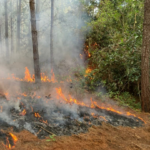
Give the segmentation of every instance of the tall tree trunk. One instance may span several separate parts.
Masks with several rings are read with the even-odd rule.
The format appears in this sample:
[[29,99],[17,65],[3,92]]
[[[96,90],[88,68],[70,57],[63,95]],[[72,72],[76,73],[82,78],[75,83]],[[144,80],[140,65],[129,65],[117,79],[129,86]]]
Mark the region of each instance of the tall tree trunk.
[[14,50],[14,48],[13,45],[14,47],[13,42],[13,25],[12,16],[11,18],[11,52],[15,51]]
[[2,55],[2,33],[1,30],[2,32],[1,28],[1,24],[0,26],[0,52]]
[[8,35],[8,10],[7,5],[8,1],[6,0],[5,1],[5,37],[6,51],[6,57],[9,57],[9,48]]
[[29,51],[31,51],[32,47],[32,43],[31,30],[31,23],[29,19],[28,26],[28,43],[29,49],[28,47]]
[[18,10],[17,23],[17,50],[20,50],[20,35],[21,21],[21,1],[23,0],[18,0]]
[[54,57],[53,56],[53,23],[54,19],[53,21],[54,13],[54,0],[51,0],[51,23],[50,36],[50,62],[51,70],[53,70]]
[[[40,11],[39,13],[40,9],[40,0],[36,0],[36,15],[37,25],[36,23],[38,34],[39,32],[39,15]],[[38,36],[38,42],[39,40],[39,34]]]
[[[13,18],[12,20],[13,15],[11,14],[11,52],[15,51],[14,50],[14,46],[13,35]],[[13,8],[12,9],[13,5],[12,0],[11,1],[11,12],[12,14]]]
[[142,71],[141,82],[141,101],[142,111],[149,112],[150,112],[150,94],[149,90],[150,92],[149,85],[149,63],[150,41],[150,0],[145,0],[144,7],[144,15],[143,32],[143,38],[142,53],[141,60],[142,58],[141,67]]
[[35,5],[34,7],[35,2],[34,0],[30,0],[30,6],[31,20],[31,24],[32,36],[33,52],[34,68],[35,75],[35,79],[36,83],[39,83],[41,81],[40,72],[40,66],[39,59],[38,44],[37,31],[36,26],[36,22],[35,9]]

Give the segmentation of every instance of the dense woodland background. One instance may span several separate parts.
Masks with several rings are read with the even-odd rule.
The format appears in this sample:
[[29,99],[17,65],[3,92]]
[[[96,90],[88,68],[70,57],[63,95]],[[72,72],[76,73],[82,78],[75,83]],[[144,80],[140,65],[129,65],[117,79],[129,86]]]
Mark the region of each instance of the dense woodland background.
[[[88,24],[92,29],[88,35],[85,43],[89,46],[89,52],[91,53],[91,57],[89,59],[89,64],[93,71],[91,72],[92,80],[89,82],[91,89],[100,84],[106,85],[105,86],[109,92],[109,95],[116,98],[120,100],[123,104],[127,102],[128,104],[138,108],[140,107],[140,104],[136,103],[136,99],[134,99],[131,95],[137,96],[140,101],[141,97],[140,95],[141,73],[141,50],[142,46],[143,24],[143,19],[144,1],[142,0],[136,1],[138,0],[119,0],[121,1],[113,0],[111,1],[107,0],[105,1],[101,1],[101,3],[97,3],[96,1],[91,1],[91,5],[86,8],[88,14],[92,16],[92,20]],[[95,14],[95,7],[97,8],[97,12]]]

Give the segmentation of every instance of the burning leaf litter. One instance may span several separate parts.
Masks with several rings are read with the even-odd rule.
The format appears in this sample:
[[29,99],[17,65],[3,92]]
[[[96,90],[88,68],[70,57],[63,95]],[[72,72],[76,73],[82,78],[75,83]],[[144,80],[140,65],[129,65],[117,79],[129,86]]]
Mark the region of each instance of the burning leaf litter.
[[10,133],[5,133],[2,131],[0,131],[0,138],[3,138],[4,140],[4,146],[8,149],[13,149],[15,147],[16,143],[18,140],[18,139],[14,134]]
[[[134,126],[142,126],[143,124],[142,118],[137,118],[134,114],[127,113],[126,116],[122,113],[112,108],[108,108],[100,107],[96,102],[91,99],[91,104],[89,105],[79,101],[75,99],[69,95],[68,98],[64,95],[61,88],[56,88],[57,96],[50,99],[44,98],[39,98],[38,100],[36,94],[34,97],[27,95],[28,96],[21,95],[19,101],[20,102],[19,106],[20,110],[15,109],[14,107],[7,109],[9,101],[5,100],[3,107],[4,110],[9,110],[8,114],[11,119],[14,123],[18,125],[18,126],[13,125],[9,125],[5,120],[1,119],[1,123],[7,123],[7,126],[14,126],[14,131],[18,131],[26,129],[37,135],[40,138],[44,138],[50,134],[61,135],[68,135],[77,134],[83,132],[87,132],[89,127],[93,125],[101,125],[102,122],[107,122],[111,124],[116,126],[120,125],[133,127]],[[29,124],[30,128],[26,126]],[[32,103],[36,101],[36,103]]]
[[[78,134],[82,132],[87,132],[89,127],[93,125],[101,125],[103,121],[109,123],[115,126],[124,126],[137,127],[141,126],[145,123],[143,119],[129,112],[124,113],[113,108],[109,107],[100,106],[97,102],[90,99],[90,103],[85,103],[76,99],[70,95],[66,96],[63,92],[62,87],[57,87],[59,88],[55,88],[55,94],[52,93],[47,96],[43,97],[35,92],[31,94],[25,92],[23,93],[16,92],[15,96],[13,97],[14,101],[14,105],[8,105],[11,101],[12,96],[7,92],[5,92],[5,96],[7,99],[3,97],[1,103],[0,108],[0,126],[2,129],[6,129],[9,127],[13,127],[14,131],[18,132],[24,129],[26,129],[40,138],[44,138],[50,135],[58,135],[56,136],[67,135]],[[17,137],[11,133],[9,134],[5,134],[1,132],[2,135],[6,135],[1,139],[3,139],[6,147],[10,149],[14,147],[17,141]],[[11,79],[18,81],[34,82],[34,75],[31,75],[27,67],[26,66],[25,73],[25,77],[22,79],[18,78],[13,75]],[[50,82],[54,83],[57,82],[54,74],[51,70],[52,75],[49,79],[43,72],[41,75],[41,82]],[[2,118],[3,114],[8,116],[9,120]],[[18,103],[18,107],[14,106],[16,101]],[[90,68],[87,72],[91,72]],[[67,81],[71,82],[71,78]],[[3,110],[7,110],[6,112]]]

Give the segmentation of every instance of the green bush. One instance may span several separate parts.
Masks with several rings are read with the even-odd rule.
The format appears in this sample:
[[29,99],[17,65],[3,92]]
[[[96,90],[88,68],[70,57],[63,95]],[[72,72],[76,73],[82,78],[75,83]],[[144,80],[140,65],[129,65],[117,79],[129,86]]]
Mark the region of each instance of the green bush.
[[94,4],[98,9],[98,13],[89,13],[95,10],[91,8],[92,2],[89,10],[87,6],[88,14],[93,14],[92,20],[88,24],[86,29],[88,30],[90,26],[91,30],[88,33],[86,41],[86,45],[88,45],[88,50],[92,56],[89,59],[89,67],[93,69],[93,70],[89,76],[86,81],[87,84],[90,89],[93,89],[101,84],[105,85],[108,91],[119,91],[120,93],[128,91],[137,95],[139,91],[138,85],[140,84],[141,70],[140,71],[141,56],[142,34],[143,10],[143,0],[119,0],[121,1],[113,0],[104,0],[99,3]]

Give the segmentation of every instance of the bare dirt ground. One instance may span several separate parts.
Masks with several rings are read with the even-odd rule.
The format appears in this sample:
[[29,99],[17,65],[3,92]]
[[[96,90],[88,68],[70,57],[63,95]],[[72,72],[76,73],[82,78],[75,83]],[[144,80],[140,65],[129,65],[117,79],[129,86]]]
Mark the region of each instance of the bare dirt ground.
[[[18,141],[14,150],[150,150],[150,114],[140,113],[140,116],[147,122],[144,126],[139,128],[121,127],[114,127],[110,125],[105,123],[101,126],[96,127],[95,125],[94,127],[90,128],[88,133],[77,135],[68,136],[56,137],[56,141],[52,142],[47,142],[45,138],[44,140],[39,139],[28,131],[23,131],[19,133],[15,133],[11,132],[14,134],[18,137]],[[0,150],[5,150],[7,149],[1,142],[1,146]]]

